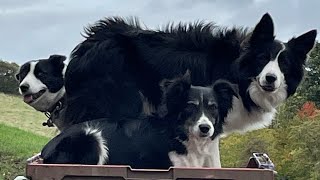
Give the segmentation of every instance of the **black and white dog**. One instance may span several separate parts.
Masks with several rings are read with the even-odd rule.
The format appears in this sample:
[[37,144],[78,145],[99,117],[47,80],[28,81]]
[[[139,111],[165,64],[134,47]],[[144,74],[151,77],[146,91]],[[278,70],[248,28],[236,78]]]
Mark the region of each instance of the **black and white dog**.
[[50,141],[43,149],[41,155],[44,163],[100,164],[119,165],[129,165],[133,168],[146,168],[167,169],[171,166],[196,167],[217,167],[220,163],[212,158],[212,151],[218,150],[214,144],[219,142],[214,140],[222,131],[222,123],[232,105],[233,96],[237,96],[236,86],[226,81],[219,80],[212,86],[207,87],[193,86],[191,85],[189,72],[183,76],[172,80],[166,80],[161,84],[163,91],[163,101],[160,106],[159,111],[152,115],[126,121],[111,121],[108,119],[101,119],[89,121],[83,123],[75,124]]
[[66,89],[68,97],[67,108],[67,120],[75,123],[91,119],[124,115],[135,117],[142,111],[146,112],[144,105],[148,102],[148,110],[157,108],[160,102],[161,91],[157,83],[166,78],[172,78],[190,69],[192,73],[192,84],[206,86],[218,79],[223,78],[239,85],[240,99],[235,98],[233,104],[233,110],[229,113],[223,128],[225,134],[262,128],[270,124],[276,112],[276,107],[293,94],[303,77],[303,68],[308,54],[314,46],[315,40],[317,34],[316,30],[312,30],[298,37],[294,37],[287,42],[282,42],[275,39],[273,20],[269,14],[265,14],[251,32],[242,28],[223,29],[211,24],[195,24],[172,26],[163,31],[157,31],[142,29],[137,21],[128,22],[120,18],[111,18],[100,21],[87,29],[87,39],[81,43],[73,50],[70,63],[66,73]]
[[[206,86],[221,78],[239,85],[239,99],[234,98],[232,111],[228,115],[223,126],[223,135],[235,132],[243,132],[269,126],[276,112],[276,108],[290,96],[294,94],[303,77],[304,72],[303,68],[308,54],[314,46],[317,33],[315,29],[291,39],[286,43],[275,39],[273,20],[269,14],[265,14],[251,31],[241,28],[224,29],[213,25],[200,23],[186,25],[170,26],[165,30],[154,31],[141,28],[137,21],[126,21],[120,18],[111,18],[100,21],[88,28],[86,40],[81,43],[73,50],[66,74],[66,90],[68,98],[66,110],[66,119],[73,124],[97,118],[107,117],[114,121],[123,121],[119,117],[124,116],[137,117],[143,112],[151,112],[159,108],[161,93],[158,83],[165,79],[169,79],[190,69],[192,73],[191,81],[194,86]],[[219,159],[219,151],[214,151],[214,157]]]
[[50,117],[48,121],[48,125],[50,126],[52,121],[60,130],[63,129],[63,123],[61,119],[62,118],[61,114],[64,108],[64,97],[65,93],[64,82],[64,75],[66,70],[67,64],[66,57],[61,55],[51,55],[48,59],[44,59],[34,60],[24,63],[20,68],[16,75],[16,78],[19,82],[19,91],[22,96],[25,103],[26,103],[35,109],[42,112],[46,112]]

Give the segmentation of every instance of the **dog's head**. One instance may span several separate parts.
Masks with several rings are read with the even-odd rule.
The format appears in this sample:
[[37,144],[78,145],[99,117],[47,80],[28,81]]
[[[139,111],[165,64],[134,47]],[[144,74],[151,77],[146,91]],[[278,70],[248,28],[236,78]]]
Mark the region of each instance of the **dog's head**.
[[248,36],[241,45],[242,51],[236,63],[237,67],[236,76],[240,78],[240,85],[243,90],[242,95],[248,92],[254,103],[263,108],[269,110],[275,107],[285,100],[289,96],[295,93],[296,89],[303,77],[303,66],[307,58],[307,54],[311,51],[315,43],[316,34],[317,34],[316,30],[312,30],[298,37],[292,39],[287,42],[282,42],[275,39],[273,20],[269,14],[265,14],[261,19],[252,32]]
[[228,112],[232,107],[232,102],[233,96],[237,96],[237,87],[229,82],[221,80],[216,81],[213,85],[208,87],[192,86],[190,82],[190,73],[188,72],[183,76],[173,80],[164,80],[162,83],[164,94],[164,103],[166,111],[162,111],[166,116],[175,118],[178,125],[179,129],[189,136],[197,138],[212,139],[222,132],[222,125],[226,116],[227,116]]
[[47,59],[43,59],[30,61],[22,65],[16,75],[16,78],[19,82],[19,93],[23,96],[24,102],[36,109],[36,110],[45,112],[50,110],[53,106],[55,104],[63,97],[65,92],[64,87],[64,73],[67,65],[65,64],[66,57],[61,55],[52,55]]

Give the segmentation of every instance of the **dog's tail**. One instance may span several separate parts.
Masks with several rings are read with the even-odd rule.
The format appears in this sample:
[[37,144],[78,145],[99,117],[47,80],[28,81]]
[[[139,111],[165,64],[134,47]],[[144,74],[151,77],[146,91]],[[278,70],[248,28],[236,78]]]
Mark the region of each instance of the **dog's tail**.
[[43,158],[43,163],[48,164],[82,164],[99,165],[106,164],[108,157],[108,150],[106,142],[102,135],[102,133],[99,129],[92,127],[85,123],[81,128],[77,125],[66,130],[51,140],[42,150],[41,154],[41,158]]

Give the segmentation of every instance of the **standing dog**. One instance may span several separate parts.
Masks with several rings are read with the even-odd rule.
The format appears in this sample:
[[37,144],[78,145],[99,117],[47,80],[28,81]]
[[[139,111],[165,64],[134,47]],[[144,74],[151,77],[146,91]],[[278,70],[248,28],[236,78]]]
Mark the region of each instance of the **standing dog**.
[[240,99],[234,99],[233,109],[228,116],[224,125],[224,133],[226,134],[237,131],[244,131],[262,128],[270,124],[276,112],[275,108],[295,92],[303,76],[303,66],[310,51],[314,45],[317,32],[312,30],[298,37],[293,38],[286,43],[275,39],[273,22],[270,14],[265,14],[251,32],[242,28],[222,29],[211,24],[194,24],[184,25],[180,24],[176,27],[170,26],[165,31],[155,31],[142,29],[137,21],[127,22],[120,18],[102,20],[87,29],[87,39],[81,43],[74,49],[66,76],[66,88],[68,96],[67,111],[67,119],[75,123],[90,119],[116,116],[120,114],[125,114],[133,117],[139,115],[141,111],[145,111],[144,105],[148,102],[147,111],[157,109],[160,102],[161,91],[157,84],[165,78],[172,78],[188,69],[192,71],[191,81],[195,85],[206,86],[218,79],[223,78],[239,85]]
[[109,119],[101,119],[89,121],[74,125],[67,129],[48,143],[43,149],[41,154],[44,163],[100,164],[123,165],[129,165],[133,168],[146,168],[167,169],[171,166],[198,167],[220,167],[219,159],[213,160],[211,151],[215,151],[215,144],[219,142],[214,139],[222,132],[223,121],[232,105],[232,100],[237,91],[233,85],[226,81],[219,80],[212,86],[207,87],[193,86],[191,85],[189,73],[173,80],[166,80],[162,83],[163,95],[163,102],[158,112],[152,115],[126,121],[113,121]]
[[[275,39],[273,20],[269,14],[265,14],[251,31],[241,28],[224,29],[213,25],[201,23],[175,26],[170,26],[163,31],[155,31],[142,29],[137,21],[128,22],[120,18],[102,20],[87,29],[87,38],[74,49],[71,56],[71,60],[66,73],[66,90],[68,98],[66,116],[70,123],[77,123],[96,118],[129,116],[137,118],[142,112],[149,113],[159,108],[161,93],[158,83],[164,79],[171,78],[190,69],[192,73],[191,81],[194,86],[206,86],[220,78],[225,79],[239,86],[239,99],[234,98],[232,111],[230,111],[223,125],[223,135],[235,132],[244,132],[269,126],[276,112],[276,108],[295,92],[303,77],[303,68],[308,54],[314,46],[317,30],[311,30],[286,42]],[[214,157],[219,158],[219,151],[215,151]],[[109,118],[120,122],[121,118]]]
[[24,63],[20,68],[16,75],[16,78],[19,82],[19,91],[22,96],[25,103],[26,103],[38,111],[45,112],[50,115],[48,125],[52,125],[51,121],[61,130],[64,126],[61,113],[63,113],[64,109],[64,100],[65,91],[64,84],[64,76],[66,69],[67,65],[66,61],[66,57],[61,55],[51,55],[48,59],[44,59],[34,60]]

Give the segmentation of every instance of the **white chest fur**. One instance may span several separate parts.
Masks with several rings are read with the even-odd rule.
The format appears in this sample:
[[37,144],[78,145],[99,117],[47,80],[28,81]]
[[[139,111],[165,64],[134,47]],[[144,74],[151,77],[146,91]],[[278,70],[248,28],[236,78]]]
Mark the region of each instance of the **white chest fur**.
[[225,123],[223,126],[223,132],[224,130],[223,136],[225,136],[233,132],[237,132],[242,133],[252,130],[254,130],[266,127],[270,125],[276,113],[276,109],[272,108],[267,111],[262,109],[253,109],[252,111],[248,112],[248,110],[244,107],[241,99],[238,99],[234,97],[233,100],[233,108],[229,113],[226,119],[225,118]]
[[183,142],[186,147],[187,151],[187,154],[178,154],[174,151],[168,153],[169,157],[171,161],[175,167],[221,167],[220,162],[220,158],[216,159],[214,159],[213,155],[216,150],[219,155],[218,143],[219,145],[219,140],[217,137],[213,142],[210,138],[206,139],[203,139],[189,138],[189,141],[187,141]]
[[[287,99],[287,86],[284,75],[281,71],[278,62],[278,58],[280,54],[284,49],[284,45],[282,49],[278,54],[275,60],[271,61],[264,67],[262,71],[258,76],[254,78],[247,89],[247,91],[251,99],[259,108],[253,107],[251,111],[249,111],[244,107],[241,99],[233,98],[233,108],[228,114],[223,127],[224,135],[229,134],[233,132],[244,132],[258,129],[266,127],[270,125],[276,113],[276,107],[282,103]],[[268,74],[270,74],[276,77],[274,82],[267,82],[266,78]],[[271,91],[266,91],[261,87],[266,85],[273,86],[275,90]]]

